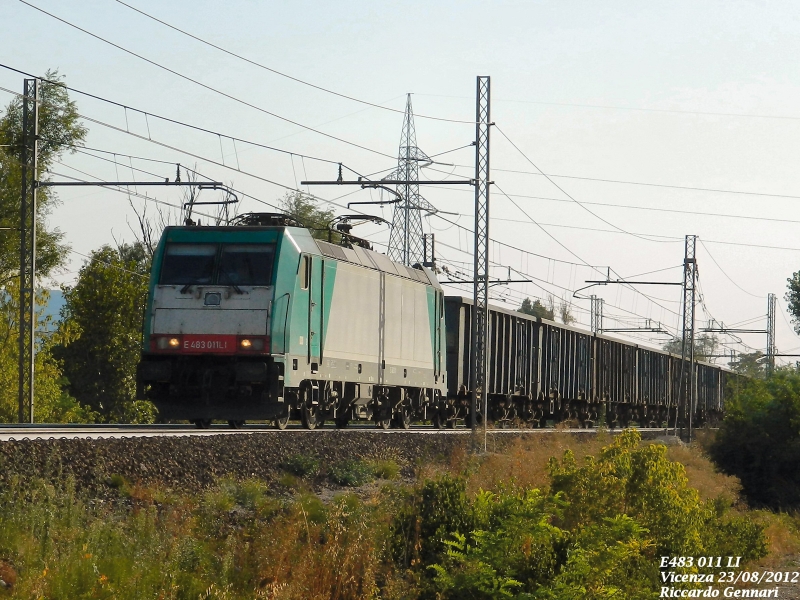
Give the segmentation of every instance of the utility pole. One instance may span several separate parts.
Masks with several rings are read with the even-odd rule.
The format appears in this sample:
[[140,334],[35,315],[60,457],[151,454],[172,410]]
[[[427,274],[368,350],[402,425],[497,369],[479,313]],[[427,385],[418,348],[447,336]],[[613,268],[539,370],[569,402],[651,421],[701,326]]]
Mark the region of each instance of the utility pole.
[[591,305],[590,309],[590,323],[592,334],[601,334],[603,331],[603,310],[604,300],[595,295],[591,295],[590,298]]
[[26,396],[29,409],[28,421],[34,422],[35,331],[36,327],[35,311],[36,267],[36,233],[38,140],[39,85],[37,79],[24,79],[23,102],[22,145],[20,160],[22,167],[20,218],[19,318],[18,361],[18,419],[20,423],[26,421]]
[[[687,235],[685,239],[685,247],[683,293],[683,328],[679,403],[676,412],[676,429],[680,411],[684,412],[684,419],[687,429],[687,442],[692,440],[692,423],[695,401],[694,349],[696,289],[697,275],[697,264],[695,256],[697,235]],[[685,424],[681,422],[681,432]]]
[[433,163],[431,159],[417,147],[414,119],[410,94],[408,94],[399,150],[397,169],[388,175],[386,179],[404,181],[396,187],[400,200],[395,205],[388,251],[390,258],[409,266],[423,262],[424,258],[422,212],[428,214],[435,213],[436,209],[419,194],[419,174],[420,162],[423,166]]
[[490,76],[478,76],[477,81],[476,119],[475,192],[474,262],[473,313],[472,317],[470,366],[472,390],[471,415],[470,413],[473,441],[477,432],[477,411],[479,404],[483,407],[484,433],[484,450],[486,450],[486,434],[488,389],[487,371],[488,302],[489,282],[489,230],[490,170]]
[[771,376],[775,368],[775,358],[777,351],[775,341],[776,311],[777,300],[775,294],[769,292],[768,296],[767,327],[766,331],[767,335],[767,345],[766,350],[767,364],[766,366],[767,376]]

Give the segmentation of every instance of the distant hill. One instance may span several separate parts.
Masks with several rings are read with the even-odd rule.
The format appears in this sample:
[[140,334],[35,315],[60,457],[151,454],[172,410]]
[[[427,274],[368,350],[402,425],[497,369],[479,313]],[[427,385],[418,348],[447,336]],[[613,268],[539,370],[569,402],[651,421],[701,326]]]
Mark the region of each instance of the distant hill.
[[51,289],[48,303],[44,308],[44,315],[51,318],[52,320],[48,329],[53,329],[54,327],[60,319],[60,314],[61,308],[65,305],[65,301],[63,293],[60,289]]

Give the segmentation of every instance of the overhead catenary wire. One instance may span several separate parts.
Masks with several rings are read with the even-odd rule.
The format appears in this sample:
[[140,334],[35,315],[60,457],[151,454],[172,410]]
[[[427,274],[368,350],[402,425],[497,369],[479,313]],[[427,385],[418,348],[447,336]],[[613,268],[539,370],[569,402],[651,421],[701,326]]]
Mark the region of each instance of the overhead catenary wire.
[[67,25],[92,37],[131,55],[156,67],[210,91],[250,108],[301,128],[323,136],[385,157],[394,159],[395,157],[354,142],[349,141],[285,117],[227,93],[219,89],[188,76],[148,58],[76,25],[25,0],[17,0],[20,2],[42,13]]
[[709,257],[723,275],[737,288],[744,293],[750,296],[757,298],[762,298],[765,296],[754,294],[748,291],[743,288],[733,280],[721,266],[708,249],[703,242],[702,238],[699,238],[700,243],[706,251]]
[[[290,75],[224,48],[154,16],[121,0],[115,0],[120,4],[150,19],[201,43],[259,68],[309,87],[316,89],[335,96],[372,107],[404,115],[404,110],[387,107],[332,90],[297,77]],[[415,114],[415,118],[426,119],[454,123],[475,125],[475,120],[462,120],[439,117],[421,114]]]
[[563,188],[554,181],[537,166],[495,123],[495,128],[520,154],[525,160],[529,163],[554,186],[572,201],[596,218],[606,224],[624,233],[638,238],[656,242],[661,242],[661,240],[651,240],[644,236],[635,233],[629,232],[597,214],[576,199]]

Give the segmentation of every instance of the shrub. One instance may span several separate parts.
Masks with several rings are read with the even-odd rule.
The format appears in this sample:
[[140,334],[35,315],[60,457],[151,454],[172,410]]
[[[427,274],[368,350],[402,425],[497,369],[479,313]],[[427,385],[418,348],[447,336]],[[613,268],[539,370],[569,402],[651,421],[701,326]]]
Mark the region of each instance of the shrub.
[[337,484],[342,486],[355,487],[363,485],[373,479],[373,470],[370,465],[363,461],[359,460],[346,460],[330,467],[329,472],[330,478]]
[[749,502],[754,505],[788,509],[800,506],[800,471],[797,467],[800,462],[800,373],[792,370],[777,370],[769,380],[750,380],[737,390],[726,406],[726,416],[710,449],[711,456],[723,471],[736,476],[741,480],[743,493]]
[[300,454],[290,455],[280,466],[285,470],[294,475],[302,477],[309,475],[315,475],[319,470],[319,461],[315,456]]
[[375,477],[382,479],[389,480],[398,479],[400,472],[400,467],[395,460],[388,459],[383,460],[375,460],[370,462],[370,466]]

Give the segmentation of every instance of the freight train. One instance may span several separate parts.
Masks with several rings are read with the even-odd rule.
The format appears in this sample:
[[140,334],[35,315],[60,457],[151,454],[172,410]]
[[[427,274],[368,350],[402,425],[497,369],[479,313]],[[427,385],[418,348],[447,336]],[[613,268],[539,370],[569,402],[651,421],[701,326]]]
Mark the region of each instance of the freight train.
[[[430,422],[441,428],[469,422],[472,387],[469,371],[472,302],[462,297],[445,297],[434,272],[423,266],[406,267],[371,249],[369,243],[350,234],[350,227],[340,225],[337,244],[321,241],[288,215],[250,212],[226,226],[173,226],[165,228],[154,256],[144,320],[142,356],[137,371],[137,397],[153,401],[163,420],[187,420],[204,429],[217,419],[239,428],[246,420],[273,421],[279,429],[296,417],[310,430],[330,421],[343,428],[351,421],[370,421],[382,428],[407,428],[414,422]],[[610,425],[662,425],[675,420],[681,370],[680,357],[493,306],[489,314],[487,393],[489,414],[475,414],[476,421],[486,419],[498,426],[538,426],[561,422],[590,427],[603,419]],[[697,363],[694,382],[697,401],[694,423],[714,423],[722,416],[729,372],[711,364]]]

